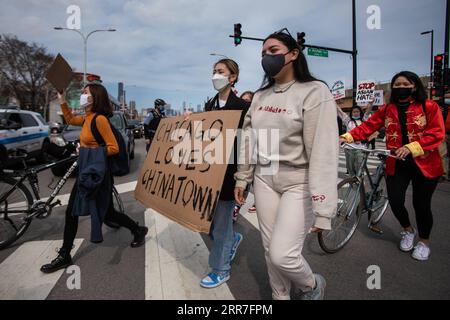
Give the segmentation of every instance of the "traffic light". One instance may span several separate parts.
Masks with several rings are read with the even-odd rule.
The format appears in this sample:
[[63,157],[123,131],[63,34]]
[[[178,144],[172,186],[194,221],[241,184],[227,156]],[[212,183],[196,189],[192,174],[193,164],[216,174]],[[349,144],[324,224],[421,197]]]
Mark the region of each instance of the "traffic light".
[[239,23],[235,24],[234,25],[234,41],[236,47],[242,43],[242,30],[241,32],[242,25]]
[[434,57],[433,81],[433,86],[436,91],[438,96],[441,95],[442,90],[443,86],[443,60],[444,56],[443,54],[439,54]]
[[304,48],[305,40],[305,32],[298,32],[297,35],[297,42],[299,46],[302,49],[300,50],[304,50],[305,46]]
[[446,71],[446,78],[444,78],[444,85],[447,89],[448,88],[450,87],[450,68],[447,68]]

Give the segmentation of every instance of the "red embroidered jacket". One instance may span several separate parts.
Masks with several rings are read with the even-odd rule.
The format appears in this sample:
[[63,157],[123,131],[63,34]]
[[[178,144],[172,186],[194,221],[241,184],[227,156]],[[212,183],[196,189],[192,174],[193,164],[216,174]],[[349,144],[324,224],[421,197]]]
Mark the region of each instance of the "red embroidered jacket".
[[[442,142],[445,136],[445,131],[443,117],[438,104],[431,100],[426,100],[426,114],[424,113],[422,105],[413,101],[406,112],[409,144],[405,145],[411,152],[415,162],[425,177],[432,178],[440,177],[444,173],[438,147]],[[386,145],[388,150],[397,149],[402,147],[402,134],[399,120],[397,107],[393,104],[389,104],[382,107],[366,121],[356,128],[343,136],[348,142],[359,141],[367,139],[373,133],[383,127],[386,129]],[[388,175],[394,175],[396,159],[389,156],[386,165],[386,171]]]

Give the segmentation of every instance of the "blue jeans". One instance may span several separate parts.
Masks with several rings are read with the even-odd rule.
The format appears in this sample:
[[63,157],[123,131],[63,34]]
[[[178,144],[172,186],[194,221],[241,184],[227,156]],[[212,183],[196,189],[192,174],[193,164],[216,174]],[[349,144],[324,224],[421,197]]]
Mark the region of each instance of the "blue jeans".
[[212,226],[211,237],[213,240],[213,245],[209,257],[209,265],[213,272],[219,274],[226,274],[231,270],[230,259],[231,251],[234,243],[235,233],[233,229],[233,221],[232,219],[235,203],[234,201],[225,201],[219,200],[214,217]]

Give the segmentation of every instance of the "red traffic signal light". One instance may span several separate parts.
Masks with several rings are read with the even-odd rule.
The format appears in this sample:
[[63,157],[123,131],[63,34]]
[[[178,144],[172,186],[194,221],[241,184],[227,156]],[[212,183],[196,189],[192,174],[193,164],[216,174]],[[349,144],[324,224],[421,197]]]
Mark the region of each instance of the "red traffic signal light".
[[234,25],[234,42],[236,46],[242,43],[242,30],[241,32],[242,25],[239,23],[235,24]]
[[439,96],[442,94],[443,82],[443,61],[444,55],[442,54],[441,54],[434,56],[433,80],[434,88],[437,91],[435,95]]

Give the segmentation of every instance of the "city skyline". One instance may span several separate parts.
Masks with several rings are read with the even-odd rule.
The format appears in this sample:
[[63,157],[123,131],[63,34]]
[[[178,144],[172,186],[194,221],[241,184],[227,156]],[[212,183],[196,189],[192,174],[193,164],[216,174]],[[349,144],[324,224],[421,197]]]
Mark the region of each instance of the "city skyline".
[[[214,52],[234,59],[240,64],[241,74],[236,89],[240,92],[258,89],[264,75],[260,64],[261,42],[245,40],[236,48],[228,36],[233,33],[233,23],[242,23],[243,36],[263,37],[286,26],[293,35],[301,31],[306,33],[306,43],[347,49],[351,49],[351,0],[328,1],[290,0],[281,1],[274,7],[270,1],[261,1],[257,7],[250,2],[235,1],[223,2],[198,0],[187,3],[175,1],[110,1],[106,3],[98,1],[64,1],[48,0],[38,2],[27,0],[19,2],[3,2],[0,14],[0,27],[2,33],[18,35],[19,39],[44,45],[53,54],[61,53],[77,71],[81,71],[83,63],[82,40],[73,33],[52,30],[54,26],[65,26],[69,16],[65,10],[72,4],[81,8],[81,29],[84,33],[94,29],[114,27],[117,32],[95,34],[89,39],[87,72],[100,75],[108,91],[115,97],[118,82],[124,82],[127,100],[135,100],[139,110],[145,107],[152,107],[155,98],[162,98],[177,108],[185,101],[190,102],[194,108],[216,93],[211,84],[212,66],[221,57],[209,55]],[[434,29],[435,33],[434,53],[443,52],[444,36],[445,0],[399,0],[394,2],[361,0],[357,2],[358,80],[370,79],[379,82],[388,82],[394,73],[406,69],[422,75],[430,74],[430,46],[429,37],[420,35],[423,31]],[[349,55],[330,52],[328,58],[306,56],[311,70],[315,76],[329,83],[343,78],[347,88],[351,87],[351,59]],[[381,15],[380,29],[367,29],[368,9],[371,5],[379,6]]]

